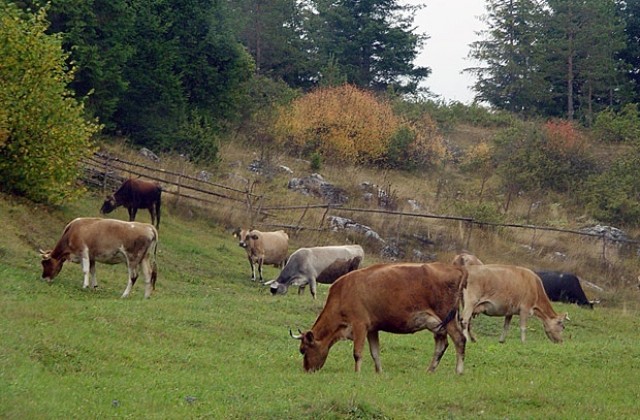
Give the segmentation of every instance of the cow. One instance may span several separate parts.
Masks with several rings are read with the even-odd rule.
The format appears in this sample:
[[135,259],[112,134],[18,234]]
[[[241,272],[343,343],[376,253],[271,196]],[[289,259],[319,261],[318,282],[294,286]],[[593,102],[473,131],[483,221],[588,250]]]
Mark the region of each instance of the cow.
[[151,222],[158,230],[160,225],[161,205],[161,198],[162,190],[159,184],[145,180],[129,178],[125,180],[116,192],[106,198],[100,210],[101,214],[108,214],[120,206],[124,206],[127,210],[129,215],[129,221],[135,221],[136,214],[138,209],[148,209],[151,216]]
[[579,277],[574,274],[552,271],[535,271],[542,281],[546,293],[550,300],[560,302],[573,303],[593,309],[593,302],[589,301],[585,294],[584,290],[582,289]]
[[263,264],[272,265],[282,269],[287,261],[289,235],[282,230],[271,232],[263,232],[254,229],[250,230],[238,228],[233,233],[234,237],[239,238],[239,246],[245,249],[247,254],[251,269],[251,280],[254,281],[256,277],[254,264],[258,263],[258,270],[260,281],[263,281]]
[[375,365],[375,372],[381,372],[379,341],[379,331],[401,334],[408,334],[427,329],[435,335],[435,349],[428,371],[434,372],[448,346],[448,334],[452,339],[456,349],[457,359],[455,371],[462,375],[466,340],[457,319],[462,289],[466,286],[467,274],[466,269],[448,264],[437,262],[428,264],[408,263],[377,264],[345,274],[331,286],[323,309],[310,330],[295,335],[290,331],[291,337],[301,340],[299,351],[303,356],[303,369],[309,373],[322,369],[330,349],[337,341],[345,339],[353,340],[353,352],[356,373],[360,371],[365,338],[369,343],[369,349]]
[[564,329],[564,321],[569,319],[567,314],[558,315],[554,310],[545,292],[540,278],[532,271],[523,267],[509,265],[490,264],[486,265],[468,265],[468,284],[463,293],[462,325],[465,336],[468,340],[476,341],[470,330],[470,322],[472,317],[480,313],[492,316],[505,316],[504,328],[499,341],[504,344],[509,327],[513,315],[519,315],[520,321],[521,340],[524,344],[527,319],[532,315],[539,317],[542,321],[546,335],[554,343],[562,343],[562,333]]
[[452,264],[459,266],[476,265],[483,265],[483,262],[476,256],[465,251],[455,256],[453,260],[452,259]]
[[305,286],[309,283],[312,299],[316,299],[317,283],[331,284],[341,276],[358,268],[364,258],[364,251],[360,245],[344,245],[342,246],[329,246],[305,248],[301,248],[292,253],[282,271],[276,279],[263,283],[270,286],[271,294],[285,294],[289,286],[299,286],[299,294],[303,293]]
[[156,254],[158,235],[156,228],[152,224],[97,218],[76,218],[67,225],[53,250],[47,251],[41,251],[43,272],[41,277],[50,283],[59,274],[65,261],[81,263],[84,276],[83,288],[89,287],[89,281],[91,277],[91,284],[95,289],[97,285],[95,269],[95,262],[111,264],[126,263],[128,270],[128,284],[121,298],[127,298],[138,277],[138,270],[141,269],[145,280],[145,298],[149,298],[155,287],[157,276]]

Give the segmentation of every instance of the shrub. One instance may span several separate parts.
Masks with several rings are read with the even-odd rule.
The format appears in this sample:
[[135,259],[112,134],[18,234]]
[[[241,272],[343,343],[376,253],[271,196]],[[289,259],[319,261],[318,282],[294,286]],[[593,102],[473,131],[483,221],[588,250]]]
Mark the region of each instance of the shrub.
[[73,80],[73,69],[69,69],[66,61],[68,57],[63,53],[59,36],[45,34],[48,26],[44,9],[31,13],[23,13],[13,4],[0,1],[0,81],[0,168],[0,184],[15,193],[22,194],[35,201],[57,204],[81,193],[75,182],[80,172],[79,159],[92,153],[91,136],[101,128],[98,124],[85,118],[83,104],[77,100],[67,86]]
[[595,133],[603,141],[613,143],[627,142],[636,141],[640,136],[640,114],[637,104],[626,104],[618,114],[611,109],[600,112],[597,116],[593,128]]
[[293,101],[291,106],[281,108],[276,124],[277,142],[308,156],[315,152],[320,154],[325,159],[350,163],[362,163],[375,161],[386,152],[392,137],[400,125],[400,121],[394,114],[389,104],[379,100],[372,94],[349,85],[336,87],[320,88]]

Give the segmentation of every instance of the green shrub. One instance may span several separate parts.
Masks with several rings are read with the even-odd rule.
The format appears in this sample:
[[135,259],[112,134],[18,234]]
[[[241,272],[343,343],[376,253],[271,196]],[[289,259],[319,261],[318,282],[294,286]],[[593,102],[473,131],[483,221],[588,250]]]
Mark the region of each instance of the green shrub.
[[86,119],[82,102],[78,101],[67,87],[73,78],[73,69],[68,69],[67,55],[63,53],[59,36],[45,34],[48,26],[45,10],[41,9],[34,13],[23,13],[13,4],[0,1],[0,81],[0,175],[0,185],[5,189],[25,196],[34,201],[57,204],[82,192],[75,184],[80,172],[79,159],[92,153],[91,137],[101,128],[97,123]]
[[636,141],[640,138],[640,114],[637,104],[627,104],[618,112],[608,109],[598,114],[593,127],[595,133],[600,140],[611,143],[616,143]]

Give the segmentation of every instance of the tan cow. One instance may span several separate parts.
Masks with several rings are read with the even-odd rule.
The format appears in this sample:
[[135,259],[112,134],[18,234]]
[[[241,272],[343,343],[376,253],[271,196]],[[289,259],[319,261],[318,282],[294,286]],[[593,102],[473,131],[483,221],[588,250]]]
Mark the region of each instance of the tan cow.
[[260,281],[263,281],[263,274],[262,270],[263,264],[272,265],[281,269],[283,268],[287,261],[288,249],[288,234],[282,230],[271,232],[264,232],[254,229],[250,230],[239,228],[233,232],[234,237],[239,238],[239,246],[245,249],[247,254],[251,269],[251,281],[256,279],[254,266],[257,262]]
[[156,228],[152,224],[97,218],[76,218],[66,226],[60,239],[52,251],[41,251],[43,272],[41,277],[50,282],[58,275],[67,260],[76,263],[81,263],[84,276],[83,288],[89,287],[90,277],[93,288],[97,287],[95,268],[95,261],[110,264],[126,263],[128,268],[128,284],[122,296],[124,298],[128,296],[138,276],[138,270],[140,266],[145,279],[145,298],[150,297],[152,291],[155,287],[157,276],[157,269],[155,258],[158,236]]
[[303,366],[306,371],[313,372],[323,367],[330,349],[337,341],[345,339],[354,340],[353,351],[356,372],[360,371],[364,344],[367,339],[377,373],[381,371],[379,341],[379,331],[401,334],[408,334],[427,329],[433,332],[435,339],[435,350],[428,371],[434,372],[448,346],[447,334],[452,337],[457,355],[456,372],[462,374],[466,341],[457,320],[462,288],[466,285],[467,270],[449,264],[437,263],[425,264],[399,263],[395,264],[379,264],[351,272],[338,279],[330,288],[324,308],[310,330],[293,337],[301,340],[300,351],[304,356]]
[[474,255],[467,252],[463,252],[453,257],[452,264],[459,266],[478,265],[482,265],[484,264],[479,258]]
[[487,265],[470,265],[466,267],[469,274],[467,287],[463,293],[462,327],[466,338],[475,341],[475,337],[470,333],[470,323],[473,316],[483,313],[489,316],[505,316],[504,328],[499,340],[502,344],[506,338],[510,323],[513,315],[519,315],[520,321],[521,341],[525,343],[525,334],[527,321],[530,316],[535,315],[542,320],[545,332],[549,339],[553,342],[558,343],[562,342],[562,333],[564,329],[564,321],[568,319],[568,314],[558,315],[554,310],[545,292],[540,278],[532,271],[523,267],[508,265],[491,264]]

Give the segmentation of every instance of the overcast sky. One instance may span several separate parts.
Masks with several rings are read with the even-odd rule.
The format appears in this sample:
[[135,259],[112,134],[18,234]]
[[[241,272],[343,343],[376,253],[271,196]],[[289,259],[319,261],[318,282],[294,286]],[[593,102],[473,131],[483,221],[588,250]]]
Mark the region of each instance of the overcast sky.
[[483,23],[477,18],[485,13],[485,0],[421,0],[428,5],[417,13],[415,23],[418,27],[417,31],[430,36],[415,63],[421,66],[427,66],[432,69],[432,73],[426,80],[425,85],[435,94],[447,101],[456,100],[467,104],[472,101],[474,95],[470,87],[475,81],[473,75],[459,73],[465,68],[471,67],[477,64],[467,58],[470,43],[479,39],[475,32],[483,28]]

